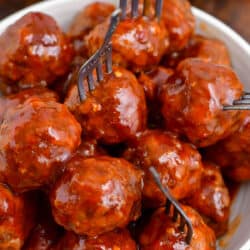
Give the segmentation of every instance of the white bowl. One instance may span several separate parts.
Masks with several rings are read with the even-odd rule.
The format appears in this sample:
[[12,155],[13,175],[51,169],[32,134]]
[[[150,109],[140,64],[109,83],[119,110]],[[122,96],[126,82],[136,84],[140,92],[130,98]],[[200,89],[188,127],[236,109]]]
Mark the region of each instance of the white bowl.
[[[198,9],[193,8],[193,12],[196,17],[197,23],[197,32],[198,32],[207,36],[217,38],[224,41],[227,45],[230,52],[234,68],[245,86],[245,90],[250,90],[250,81],[249,77],[250,67],[250,45],[240,37],[240,36],[227,26],[215,18]],[[250,183],[242,184],[238,194],[234,201],[231,212],[230,221],[230,233],[221,240],[218,244],[218,249],[235,250],[250,250],[250,233],[249,229],[250,223]],[[0,34],[9,25],[15,22],[19,18],[28,12],[33,11],[37,11],[44,12],[51,15],[58,21],[59,25],[66,30],[71,20],[73,19],[74,15],[86,5],[97,0],[51,0],[36,4],[20,11],[8,17],[0,22]],[[109,2],[117,4],[117,0],[99,0],[97,1]]]

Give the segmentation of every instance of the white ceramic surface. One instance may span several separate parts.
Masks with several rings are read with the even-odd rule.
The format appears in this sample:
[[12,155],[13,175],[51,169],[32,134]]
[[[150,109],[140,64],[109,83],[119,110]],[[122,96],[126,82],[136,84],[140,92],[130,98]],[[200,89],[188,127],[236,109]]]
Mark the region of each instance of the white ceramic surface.
[[[233,64],[235,69],[245,86],[246,90],[250,90],[250,79],[249,75],[250,69],[250,45],[231,29],[215,18],[193,7],[193,12],[197,20],[197,32],[198,32],[207,36],[221,39],[226,43],[230,51]],[[242,185],[232,207],[230,221],[231,229],[230,235],[226,236],[222,241],[218,242],[218,250],[250,250],[250,183],[247,183]],[[58,21],[59,25],[66,30],[74,15],[82,8],[94,0],[49,0],[32,6],[16,13],[1,21],[0,24],[0,33],[9,25],[26,13],[30,11],[40,11],[51,15]],[[117,0],[100,0],[98,1],[117,3]]]

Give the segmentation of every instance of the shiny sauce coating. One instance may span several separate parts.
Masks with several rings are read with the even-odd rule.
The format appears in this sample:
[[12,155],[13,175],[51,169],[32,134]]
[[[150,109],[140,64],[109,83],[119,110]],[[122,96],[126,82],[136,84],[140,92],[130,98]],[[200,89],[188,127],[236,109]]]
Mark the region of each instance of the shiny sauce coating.
[[53,18],[45,14],[37,12],[31,12],[22,17],[15,23],[7,28],[5,32],[0,37],[0,45],[1,49],[0,54],[0,75],[1,75],[15,82],[19,82],[19,87],[24,88],[51,84],[57,77],[67,73],[70,62],[73,56],[73,51],[70,44]]
[[152,165],[157,170],[160,176],[163,186],[169,189],[173,196],[177,199],[182,199],[193,194],[200,185],[201,176],[203,168],[200,155],[193,145],[182,142],[173,134],[156,130],[144,132],[138,135],[137,139],[133,142],[123,156],[144,171],[144,186],[143,193],[144,205],[147,207],[158,207],[165,204],[166,198],[160,190],[153,179],[149,169]]
[[76,156],[71,159],[66,166],[68,170],[64,174],[57,182],[50,195],[51,204],[54,217],[57,223],[61,225],[66,229],[81,235],[87,235],[92,237],[112,230],[125,227],[129,222],[137,219],[141,213],[142,172],[126,161],[122,159],[114,158],[106,156],[101,156],[93,158],[85,158],[81,156]]
[[234,71],[228,67],[212,64],[199,59],[185,59],[178,67],[175,74],[168,79],[167,83],[163,86],[160,94],[160,98],[162,103],[162,112],[165,119],[167,129],[178,133],[185,136],[194,144],[198,147],[203,147],[211,145],[235,132],[240,126],[241,111],[224,111],[223,106],[232,104],[234,100],[238,100],[243,95],[243,86]]

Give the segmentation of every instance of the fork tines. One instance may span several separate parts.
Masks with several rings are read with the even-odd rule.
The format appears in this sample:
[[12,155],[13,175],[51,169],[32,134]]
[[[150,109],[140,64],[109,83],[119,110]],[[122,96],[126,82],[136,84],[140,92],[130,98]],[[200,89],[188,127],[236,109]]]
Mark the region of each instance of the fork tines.
[[[131,0],[131,18],[135,18],[138,17],[139,13],[139,0]],[[156,0],[155,5],[155,18],[156,16],[159,20],[161,18],[163,2],[163,0]],[[120,8],[122,11],[121,19],[123,20],[126,18],[127,10],[128,0],[120,0]],[[151,0],[144,0],[143,7],[143,16],[146,16],[146,14],[151,4]]]
[[102,46],[92,57],[83,64],[79,71],[78,76],[78,89],[80,100],[81,102],[85,100],[86,98],[86,90],[84,85],[84,81],[87,80],[88,85],[88,89],[90,92],[94,90],[95,86],[94,71],[96,71],[97,81],[97,82],[101,82],[104,78],[103,66],[103,62],[105,63],[106,67],[106,73],[110,74],[111,72],[112,74],[112,46],[110,42],[112,35],[114,32],[119,22],[120,18],[121,10],[117,9],[111,16],[110,24]]
[[94,82],[95,84],[93,73],[96,69],[97,81],[100,82],[103,80],[103,60],[105,60],[106,67],[107,73],[112,73],[112,48],[111,44],[105,44],[107,45],[103,46],[101,50],[99,50],[80,68],[78,78],[78,87],[80,99],[80,101],[82,101],[86,99],[86,91],[84,85],[84,81],[87,80],[88,85],[88,89],[91,93],[95,88]]
[[176,199],[171,195],[168,189],[164,188],[161,182],[160,177],[158,173],[154,167],[150,167],[150,171],[155,181],[160,189],[167,199],[166,203],[165,208],[166,213],[170,216],[172,215],[172,218],[174,222],[179,222],[180,226],[179,227],[182,232],[186,232],[186,239],[185,239],[187,244],[190,244],[193,234],[193,230],[192,223],[183,210]]
[[226,110],[250,110],[250,92],[245,92],[243,96],[242,96],[240,100],[235,100],[233,103],[233,105],[224,106],[223,109]]

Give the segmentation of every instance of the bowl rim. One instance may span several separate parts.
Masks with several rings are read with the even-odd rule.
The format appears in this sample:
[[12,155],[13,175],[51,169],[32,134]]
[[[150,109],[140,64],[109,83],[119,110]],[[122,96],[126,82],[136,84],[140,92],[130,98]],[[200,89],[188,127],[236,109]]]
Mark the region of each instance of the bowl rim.
[[215,17],[202,10],[195,7],[192,7],[192,10],[195,16],[202,17],[203,21],[204,21],[207,23],[208,23],[213,26],[217,26],[218,28],[219,29],[224,31],[224,33],[229,34],[230,34],[231,39],[242,47],[248,54],[250,57],[250,44],[238,33],[222,21]]

